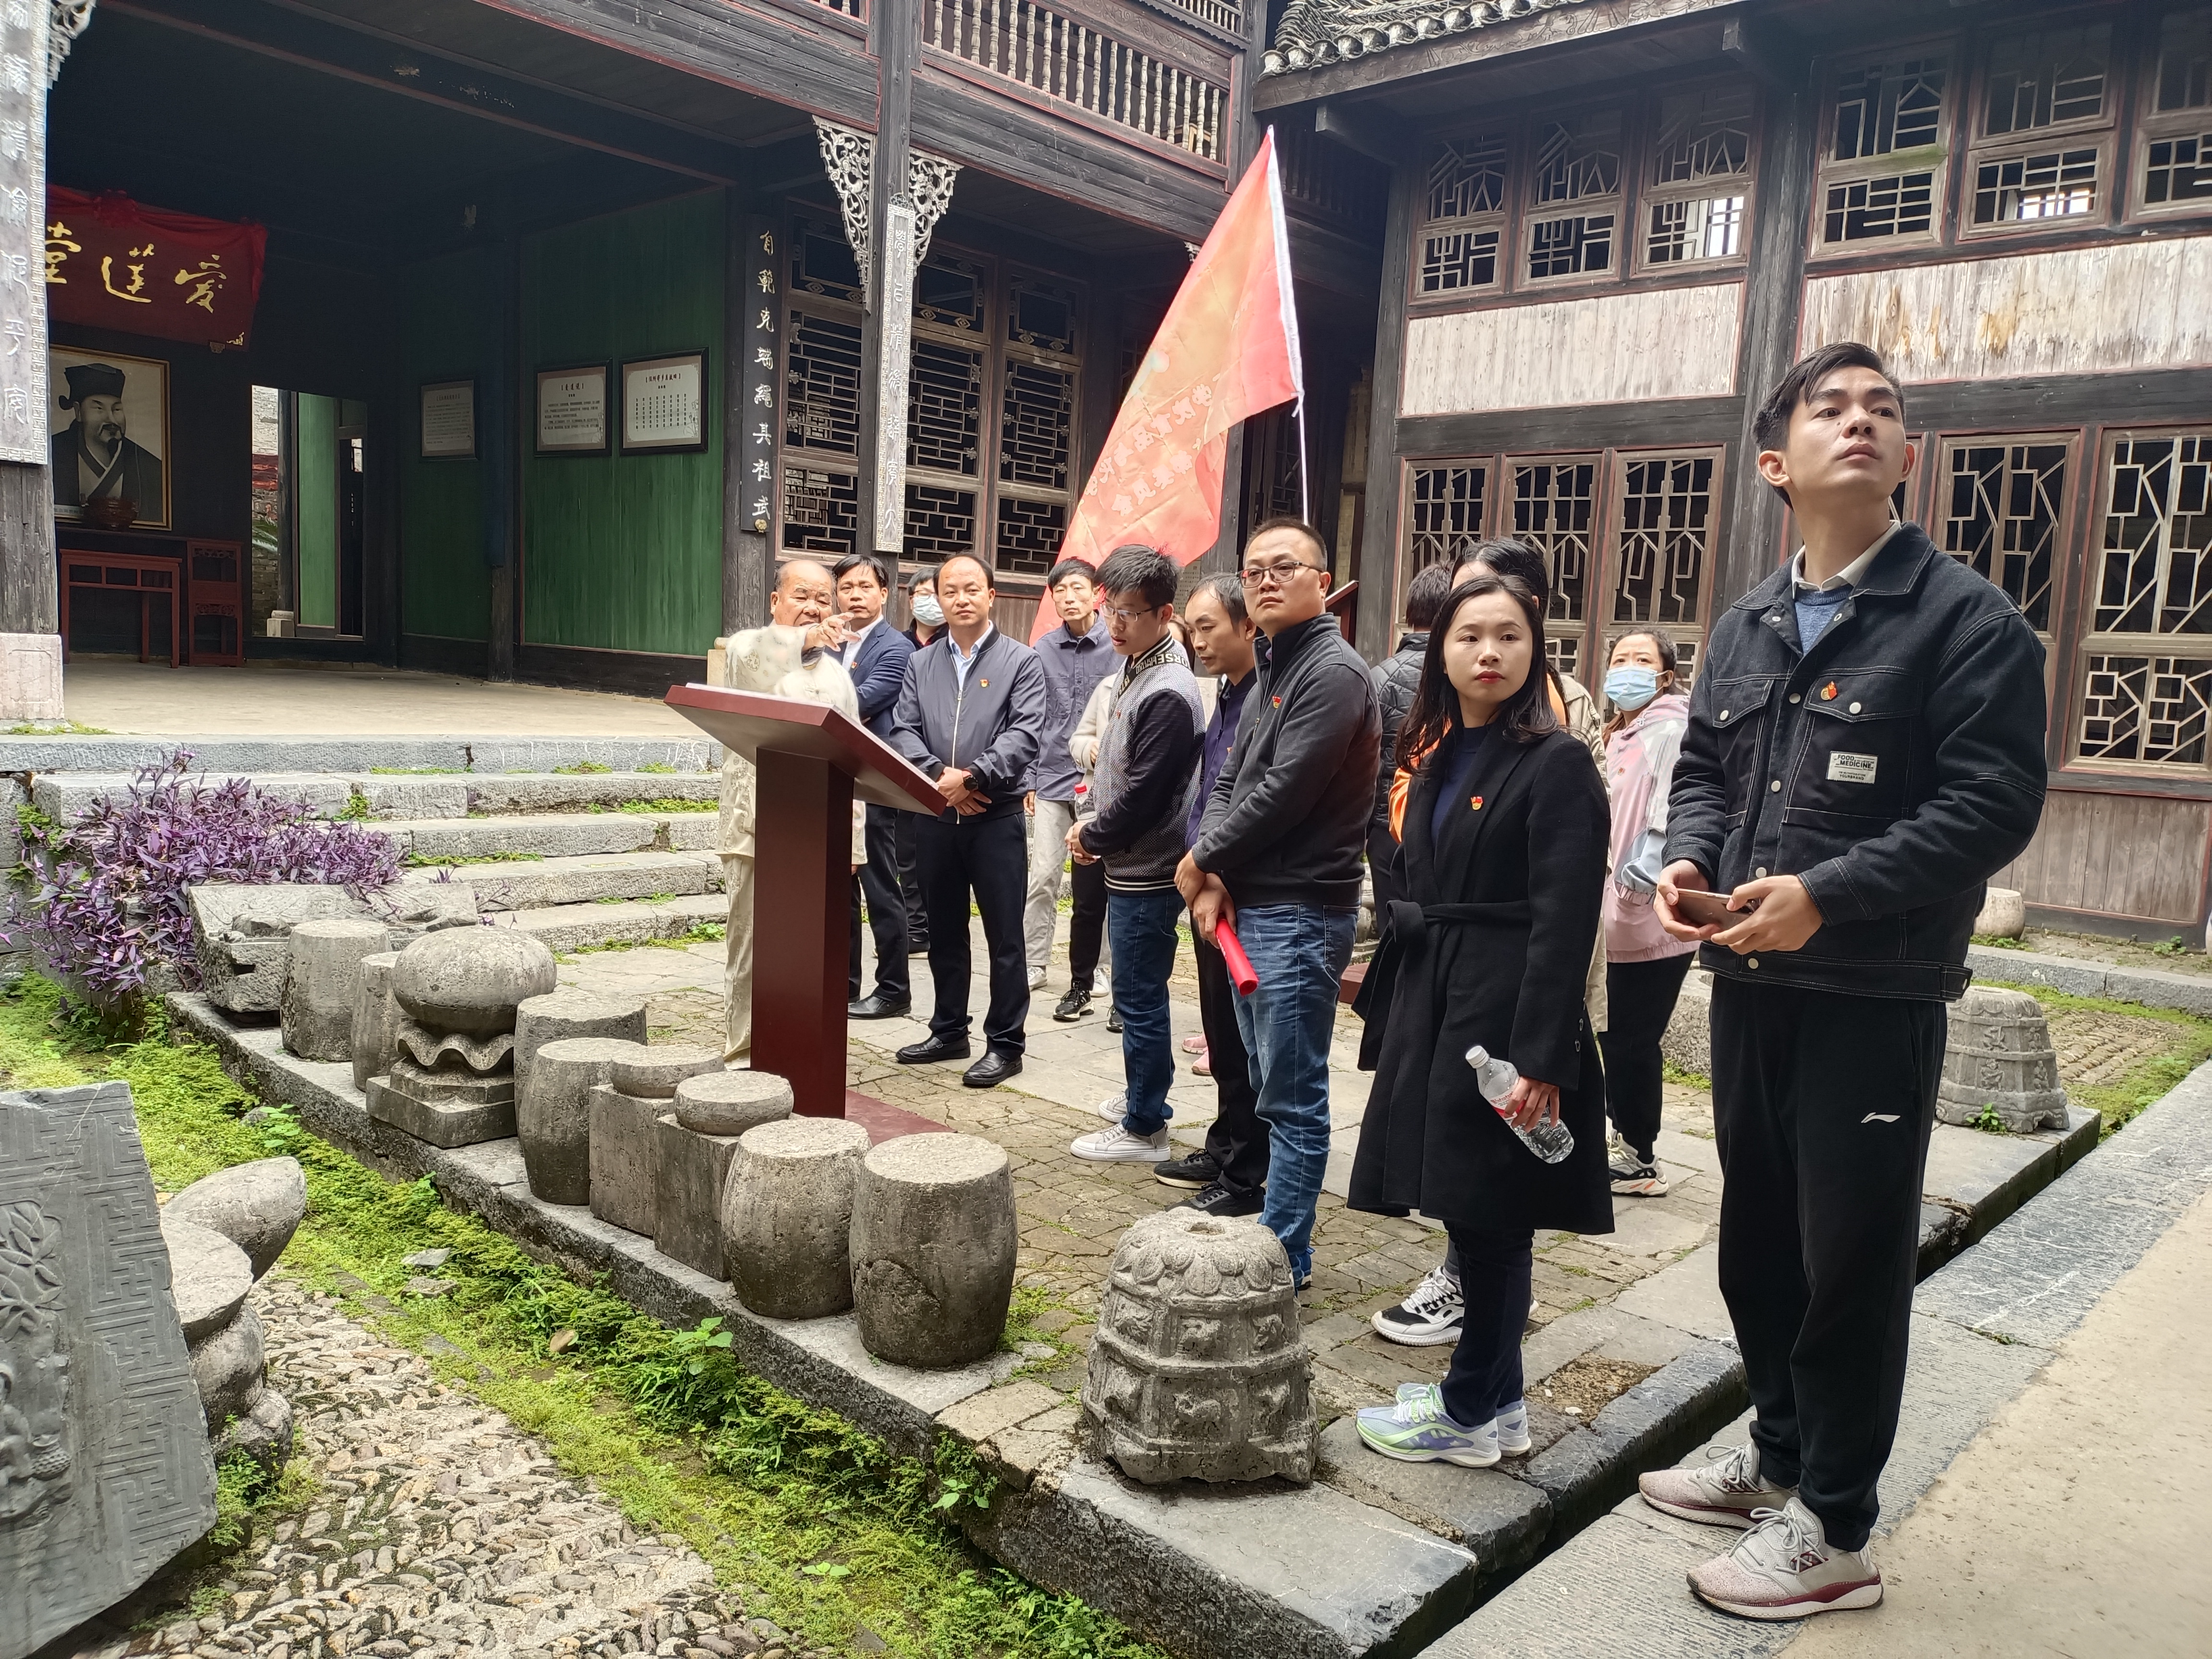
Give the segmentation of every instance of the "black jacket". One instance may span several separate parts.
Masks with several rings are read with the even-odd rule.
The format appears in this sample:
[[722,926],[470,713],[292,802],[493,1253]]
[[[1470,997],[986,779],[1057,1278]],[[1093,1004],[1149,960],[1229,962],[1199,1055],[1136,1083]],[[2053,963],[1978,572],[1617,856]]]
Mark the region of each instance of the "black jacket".
[[[934,781],[948,765],[967,772],[991,802],[981,817],[1000,817],[1021,811],[1029,770],[1037,754],[1045,717],[1044,672],[1033,650],[995,629],[984,640],[963,685],[954,663],[949,629],[908,657],[888,742]],[[954,822],[958,815],[948,808],[939,821]]]
[[[1436,837],[1431,835],[1442,754],[1431,757],[1415,776],[1403,825],[1407,902],[1389,905],[1383,938],[1357,1006],[1367,1022],[1359,1063],[1376,1070],[1351,1176],[1351,1206],[1399,1215],[1416,1208],[1432,1218],[1502,1232],[1555,1228],[1586,1234],[1612,1231],[1601,1064],[1584,1006],[1584,984],[1599,927],[1610,825],[1605,789],[1584,744],[1572,733],[1557,731],[1525,745],[1491,738]],[[1563,1163],[1547,1166],[1529,1152],[1483,1097],[1464,1054],[1474,1043],[1561,1091],[1561,1114],[1576,1142]]]
[[2043,648],[2007,595],[1936,548],[1918,526],[1902,526],[1808,653],[1800,650],[1791,570],[1779,569],[1729,609],[1713,630],[1699,669],[1669,799],[1667,859],[1692,860],[1719,891],[1767,873],[1801,876],[1824,921],[1801,951],[1741,956],[1707,945],[1701,963],[1729,977],[1914,1000],[1956,1000],[1968,983],[1965,952],[1988,878],[2027,847],[2039,820],[2046,781]]
[[1381,723],[1380,744],[1372,828],[1387,831],[1389,815],[1389,790],[1395,768],[1395,750],[1397,735],[1407,717],[1416,695],[1430,637],[1426,630],[1404,634],[1393,654],[1372,670]]
[[1237,738],[1209,798],[1194,858],[1200,869],[1220,877],[1238,908],[1281,904],[1357,905],[1378,751],[1380,718],[1367,665],[1346,641],[1335,617],[1325,613],[1278,635],[1245,706]]

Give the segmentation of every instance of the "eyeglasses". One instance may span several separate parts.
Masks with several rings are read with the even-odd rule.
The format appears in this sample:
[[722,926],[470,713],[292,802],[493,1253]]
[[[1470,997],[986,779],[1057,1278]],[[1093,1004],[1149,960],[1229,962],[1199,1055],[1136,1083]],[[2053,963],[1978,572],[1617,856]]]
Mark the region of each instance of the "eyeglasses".
[[1246,566],[1237,573],[1242,585],[1248,588],[1286,585],[1300,571],[1322,570],[1322,567],[1302,561],[1289,561],[1267,565]]
[[1103,607],[1103,614],[1126,625],[1143,617],[1154,615],[1166,607],[1156,606],[1133,610],[1116,607]]

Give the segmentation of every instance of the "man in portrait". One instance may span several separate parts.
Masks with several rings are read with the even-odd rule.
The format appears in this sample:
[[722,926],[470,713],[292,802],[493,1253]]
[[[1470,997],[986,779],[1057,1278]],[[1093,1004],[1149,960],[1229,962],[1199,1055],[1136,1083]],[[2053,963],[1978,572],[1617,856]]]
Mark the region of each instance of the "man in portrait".
[[52,494],[56,505],[78,507],[95,499],[113,498],[136,502],[141,518],[159,518],[164,499],[163,460],[127,436],[124,400],[125,377],[123,370],[106,362],[66,366],[67,392],[59,400],[61,407],[76,411],[72,425],[52,436]]

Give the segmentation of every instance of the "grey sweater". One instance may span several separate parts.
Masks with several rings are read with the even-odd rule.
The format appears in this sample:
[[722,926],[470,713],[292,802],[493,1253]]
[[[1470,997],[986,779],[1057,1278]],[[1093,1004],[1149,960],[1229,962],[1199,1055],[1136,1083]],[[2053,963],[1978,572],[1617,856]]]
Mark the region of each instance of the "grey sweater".
[[1171,635],[1127,666],[1100,744],[1088,801],[1094,813],[1084,829],[1083,846],[1104,859],[1108,888],[1127,892],[1172,887],[1175,870],[1187,848],[1185,830],[1197,787],[1202,718],[1196,682],[1175,638]]

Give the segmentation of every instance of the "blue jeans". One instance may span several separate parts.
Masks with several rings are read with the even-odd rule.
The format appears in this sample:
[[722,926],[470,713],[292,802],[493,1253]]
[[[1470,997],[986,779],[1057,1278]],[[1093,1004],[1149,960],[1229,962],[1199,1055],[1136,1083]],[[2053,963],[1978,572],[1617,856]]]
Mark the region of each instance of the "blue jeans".
[[1185,908],[1176,890],[1169,888],[1136,892],[1107,891],[1108,919],[1111,934],[1114,1004],[1121,1018],[1126,1093],[1124,1126],[1132,1133],[1149,1136],[1163,1127],[1172,1113],[1166,1098],[1176,1073],[1167,987],[1177,945],[1177,925]]
[[1233,926],[1259,979],[1253,994],[1237,999],[1237,1015],[1258,1099],[1257,1114],[1269,1131],[1269,1166],[1261,1222],[1282,1241],[1297,1279],[1303,1280],[1311,1269],[1311,1232],[1330,1146],[1328,1055],[1341,979],[1353,945],[1356,911],[1310,905],[1280,905],[1237,910]]

